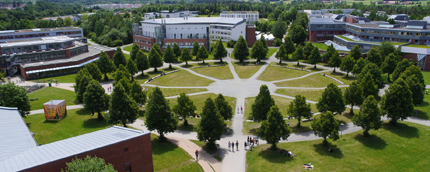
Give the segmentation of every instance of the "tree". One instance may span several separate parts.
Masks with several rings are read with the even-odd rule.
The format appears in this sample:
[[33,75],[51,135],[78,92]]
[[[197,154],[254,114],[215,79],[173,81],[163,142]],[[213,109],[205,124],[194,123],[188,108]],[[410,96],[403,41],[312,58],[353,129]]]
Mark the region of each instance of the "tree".
[[[412,95],[413,103],[414,105],[418,105],[422,103],[424,98],[424,90],[422,85],[420,82],[420,81],[416,75],[411,75],[413,76],[407,76],[409,77],[405,78],[405,81],[408,86],[410,91],[411,91]],[[402,79],[404,78],[402,77],[401,77]]]
[[386,58],[385,56],[385,59],[381,66],[380,65],[381,70],[383,73],[387,73],[388,75],[387,80],[388,78],[388,82],[390,82],[390,73],[391,75],[394,71],[396,67],[397,63],[395,55],[393,53],[389,54]]
[[298,121],[297,127],[300,127],[301,125],[301,118],[311,118],[312,116],[311,111],[311,107],[310,103],[306,104],[306,99],[305,97],[300,95],[296,95],[294,100],[291,102],[290,102],[287,112],[290,116],[294,117],[299,120]]
[[350,114],[352,115],[354,114],[353,109],[354,105],[360,105],[362,104],[364,99],[363,96],[363,91],[360,85],[355,81],[351,83],[350,86],[345,89],[344,95],[345,103],[351,105]]
[[362,58],[362,54],[358,45],[355,45],[353,48],[352,50],[351,48],[350,55],[354,60],[359,60],[357,59]]
[[363,134],[365,136],[369,136],[369,135],[368,131],[372,129],[374,130],[378,130],[382,126],[382,122],[381,117],[382,116],[380,108],[378,106],[378,101],[371,95],[365,99],[363,104],[358,115],[354,115],[352,120],[354,124],[355,125],[360,126],[364,129]]
[[[396,48],[395,47],[391,42],[392,41],[383,41],[377,48],[377,53],[378,51],[382,58],[382,61],[384,61],[387,56],[392,53],[395,53],[396,52]],[[400,49],[400,46],[399,47]]]
[[264,35],[261,35],[260,40],[260,41],[262,44],[264,48],[264,50],[265,48],[268,53],[269,49],[265,38]]
[[[4,72],[3,74],[0,70],[0,82],[5,82],[4,78],[5,78]],[[0,85],[1,85],[1,84],[0,83]]]
[[70,17],[66,17],[63,22],[64,24],[64,26],[72,26],[73,24],[73,22],[71,18]]
[[406,80],[408,77],[412,77],[414,75],[416,76],[419,82],[422,86],[423,90],[424,90],[426,86],[424,80],[422,72],[420,68],[416,66],[412,65],[409,67],[405,69],[407,70],[404,70],[400,76],[400,78],[401,78],[406,81]]
[[357,79],[359,83],[360,83],[363,77],[368,73],[371,75],[374,81],[374,82],[378,87],[380,89],[384,88],[384,85],[385,81],[382,76],[382,73],[380,69],[376,64],[372,63],[368,63],[362,70],[360,74],[358,75]]
[[271,148],[276,150],[276,144],[280,141],[281,137],[284,141],[285,140],[290,136],[291,132],[291,131],[288,126],[285,122],[281,113],[276,105],[273,105],[268,113],[268,115],[267,120],[264,120],[261,125],[257,130],[257,135],[263,139],[267,141],[267,143],[272,144]]
[[215,105],[220,113],[221,116],[223,116],[223,119],[226,120],[230,120],[233,116],[233,110],[231,106],[229,104],[225,99],[223,95],[222,94],[218,94],[218,95],[214,100]]
[[169,63],[169,67],[170,69],[172,68],[171,63],[174,63],[175,61],[175,55],[173,50],[170,46],[169,44],[165,50],[164,49],[164,54],[163,58],[165,63]]
[[368,53],[367,54],[366,60],[369,62],[376,64],[377,66],[381,66],[382,61],[382,57],[381,56],[377,51],[375,47],[372,47]]
[[96,63],[89,63],[84,66],[88,71],[92,77],[94,79],[98,81],[101,81],[102,77],[102,74],[100,70],[97,66]]
[[86,89],[89,83],[93,80],[92,76],[88,73],[84,73],[83,75],[79,77],[79,81],[76,83],[75,88],[75,93],[77,90],[77,94],[76,95],[79,102],[83,102],[84,96],[85,91],[86,93]]
[[[78,159],[76,156],[71,162],[67,162],[66,164],[67,166],[65,172],[79,172],[83,171],[92,172],[97,172],[101,171],[106,172],[117,172],[117,170],[115,170],[113,165],[109,163],[107,164],[106,164],[104,159],[96,157],[97,156],[92,157],[88,155],[83,159]],[[60,171],[63,172],[63,169]]]
[[113,61],[116,67],[119,67],[120,63],[121,64],[125,66],[126,66],[126,60],[121,48],[119,47],[117,47],[117,49],[113,57]]
[[353,58],[350,56],[348,55],[346,56],[342,59],[342,64],[341,62],[340,68],[342,71],[346,71],[347,73],[347,78],[350,71],[351,72],[353,69],[355,63]]
[[268,85],[263,85],[260,87],[260,91],[256,98],[252,107],[251,117],[252,117],[254,121],[260,122],[261,121],[266,120],[267,116],[267,114],[269,111],[271,106],[275,105],[275,103],[273,99],[270,94],[270,92],[267,86]]
[[409,89],[408,85],[406,83],[403,79],[399,78],[392,84],[389,87],[382,99],[381,109],[383,110],[383,114],[387,114],[387,117],[391,118],[390,123],[394,125],[396,124],[398,120],[403,120],[413,115],[414,111],[414,107],[412,97],[412,93]]
[[362,70],[366,65],[366,63],[364,59],[363,58],[359,58],[356,62],[356,63],[353,68],[352,72],[355,76],[356,75],[360,74]]
[[297,61],[297,65],[299,66],[299,64],[300,60],[304,59],[304,57],[303,50],[301,45],[298,45],[295,52],[292,54],[292,59],[296,61]]
[[203,64],[205,63],[204,60],[208,58],[208,52],[207,52],[205,47],[203,46],[201,46],[198,51],[197,56],[198,59],[202,59],[203,60]]
[[304,47],[303,50],[304,48],[304,53],[306,57],[309,57],[311,55],[314,48],[313,44],[311,42],[307,42]]
[[319,61],[320,63],[322,59],[321,60],[321,55],[318,48],[316,47],[315,46],[313,50],[312,50],[311,54],[308,59],[308,63],[310,64],[314,64],[314,68],[316,69],[316,65]]
[[222,59],[227,56],[227,52],[228,53],[224,46],[223,45],[222,41],[220,38],[219,40],[216,44],[215,47],[215,51],[214,49],[213,54],[215,59],[220,59],[221,64],[222,63]]
[[314,133],[316,135],[324,138],[323,144],[327,146],[328,143],[326,139],[328,137],[335,141],[339,139],[339,134],[340,126],[338,122],[334,117],[334,116],[331,111],[326,111],[328,112],[322,113],[320,117],[313,120],[311,126]]
[[[325,60],[329,60],[332,56],[333,58],[333,56],[336,51],[334,48],[333,44],[331,44],[331,45],[327,47],[327,51],[323,54],[322,59]],[[339,56],[339,55],[337,52],[338,56]]]
[[130,96],[135,102],[139,104],[144,105],[146,102],[147,97],[146,92],[142,91],[142,86],[135,81],[131,84]]
[[142,50],[140,48],[135,42],[132,46],[132,51],[130,53],[130,58],[134,61],[135,61],[137,57],[137,53]]
[[132,81],[134,81],[134,73],[135,75],[138,71],[137,65],[135,64],[131,58],[130,58],[127,63],[127,66],[126,67],[128,71],[131,75]]
[[410,65],[409,61],[407,59],[403,59],[400,63],[398,63],[393,73],[392,74],[392,81],[396,81],[400,76]]
[[146,114],[145,112],[146,120],[146,126],[150,131],[155,130],[159,133],[160,137],[160,140],[164,141],[166,139],[164,135],[166,133],[173,132],[176,130],[177,126],[178,120],[171,111],[171,109],[169,105],[169,103],[165,98],[162,92],[159,87],[155,87],[150,97],[150,99],[147,106],[146,107]]
[[345,111],[345,101],[343,98],[341,89],[336,86],[335,84],[331,83],[327,86],[322,94],[322,96],[318,101],[316,105],[318,110],[321,111],[326,111],[335,112],[338,114],[343,114],[341,113]]
[[181,61],[185,61],[186,63],[187,66],[189,64],[186,62],[192,60],[192,57],[189,52],[188,48],[184,48],[182,52],[181,59],[180,57]]
[[138,69],[139,70],[142,72],[142,77],[144,74],[144,70],[149,69],[149,62],[147,57],[143,52],[141,49],[137,54],[136,61],[137,62],[135,62]]
[[105,93],[105,89],[102,86],[98,81],[93,79],[90,82],[86,88],[86,91],[83,96],[84,108],[92,111],[92,115],[95,111],[99,115],[97,116],[99,120],[102,120],[103,118],[101,111],[105,111],[109,109],[110,96]]
[[173,107],[173,112],[181,116],[184,120],[184,126],[188,126],[188,123],[186,119],[188,117],[193,117],[197,114],[195,114],[196,107],[191,99],[185,93],[181,93],[179,97],[177,97],[177,102],[178,104]]
[[287,35],[284,39],[284,47],[286,51],[287,55],[286,54],[287,58],[284,60],[288,60],[289,56],[289,54],[291,54],[295,52],[296,51],[296,47],[295,47],[294,43],[289,35]]
[[290,27],[288,34],[291,38],[294,43],[298,45],[303,43],[305,40],[307,36],[307,33],[303,27],[303,26],[296,24],[292,24]]
[[283,38],[284,34],[286,33],[287,27],[286,23],[282,20],[282,16],[281,18],[280,16],[273,26],[271,31],[272,31],[273,36],[276,38],[281,38],[279,39]]
[[208,148],[212,149],[216,148],[215,143],[216,140],[220,140],[226,126],[226,125],[220,113],[216,107],[214,101],[210,98],[208,98],[205,102],[201,115],[201,120],[198,125],[197,130],[197,138],[201,141],[208,141],[207,146]]
[[262,43],[259,40],[255,42],[251,50],[251,58],[256,59],[257,59],[257,63],[259,63],[261,59],[262,59],[266,58],[267,52]]
[[249,49],[247,43],[243,37],[242,35],[241,35],[236,43],[235,42],[233,54],[236,59],[239,59],[240,63],[241,62],[249,56]]
[[11,107],[17,107],[21,112],[22,117],[24,117],[29,113],[31,106],[28,97],[27,92],[24,87],[21,87],[12,83],[8,83],[6,84],[0,85],[0,106]]
[[[196,56],[199,50],[200,45],[199,45],[198,41],[195,41],[193,44],[192,55],[195,56]],[[198,60],[198,58],[195,59]]]
[[[336,72],[336,67],[340,67],[340,66],[342,62],[342,60],[339,55],[338,51],[335,51],[329,59],[329,62],[328,63],[331,68],[332,66],[334,70],[333,71],[335,74]],[[327,50],[326,54],[328,52]],[[325,55],[324,53],[323,57]]]
[[162,54],[163,54],[161,49],[159,45],[156,43],[155,43],[151,49],[153,48],[157,51],[160,56],[161,59]]
[[115,82],[119,82],[122,78],[128,78],[126,79],[130,78],[131,74],[129,72],[126,68],[126,67],[121,64],[117,69],[117,70],[114,74],[114,78]]
[[159,67],[163,65],[163,61],[161,55],[157,50],[156,47],[160,47],[156,44],[154,44],[150,51],[149,55],[148,56],[149,65],[152,67],[154,67],[154,72],[157,72],[157,67]]
[[281,64],[283,59],[288,59],[287,53],[284,47],[284,44],[281,44],[281,45],[276,53],[275,57],[279,59],[279,63]]
[[99,58],[96,62],[99,69],[102,74],[104,74],[105,77],[104,80],[108,80],[107,73],[110,73],[115,71],[116,69],[116,67],[112,60],[109,57],[104,51],[102,51]]
[[176,43],[174,43],[173,46],[173,50],[176,57],[177,60],[181,55],[182,53],[182,51],[178,44]]

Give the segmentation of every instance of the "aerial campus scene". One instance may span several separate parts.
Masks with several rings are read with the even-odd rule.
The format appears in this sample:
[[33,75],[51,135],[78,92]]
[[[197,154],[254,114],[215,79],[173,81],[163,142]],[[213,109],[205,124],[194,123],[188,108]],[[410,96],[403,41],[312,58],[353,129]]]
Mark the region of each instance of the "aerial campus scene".
[[218,172],[267,171],[424,171],[429,163],[430,123],[430,97],[427,89],[430,85],[430,59],[428,66],[426,59],[430,54],[430,4],[426,1],[381,1],[359,0],[310,1],[304,0],[234,0],[230,1],[208,0],[77,0],[70,1],[54,0],[0,0],[0,172],[106,171],[110,172],[163,171],[214,171]]

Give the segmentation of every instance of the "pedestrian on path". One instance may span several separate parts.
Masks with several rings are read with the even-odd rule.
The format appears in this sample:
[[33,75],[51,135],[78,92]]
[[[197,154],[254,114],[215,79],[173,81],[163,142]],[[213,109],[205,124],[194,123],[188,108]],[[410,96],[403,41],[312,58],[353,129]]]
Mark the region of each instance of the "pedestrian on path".
[[230,151],[231,144],[230,140],[228,144],[228,148]]
[[232,151],[234,151],[234,140],[232,143]]
[[240,110],[241,108],[241,112],[243,115],[243,109],[241,104]]
[[238,151],[239,144],[237,139],[236,143],[237,151]]
[[247,145],[247,141],[245,141],[244,144],[244,149],[246,150]]
[[239,108],[238,106],[237,109],[238,113],[240,113]]
[[248,145],[250,141],[250,137],[248,135],[247,139]]
[[196,161],[198,161],[198,153],[199,153],[197,149],[195,153],[196,155]]

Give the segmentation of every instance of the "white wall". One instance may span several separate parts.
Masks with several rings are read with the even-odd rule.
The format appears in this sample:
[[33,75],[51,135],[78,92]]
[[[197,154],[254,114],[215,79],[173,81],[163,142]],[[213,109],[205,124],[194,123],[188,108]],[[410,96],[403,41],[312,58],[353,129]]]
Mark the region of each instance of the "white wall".
[[[187,39],[188,37],[191,33],[194,39],[194,35],[199,34],[199,39],[203,39],[203,35],[206,34],[206,28],[210,26],[209,24],[198,24],[190,25],[192,24],[187,24],[185,25],[166,25],[166,35],[167,39],[175,39],[174,36],[175,33],[176,35],[176,39],[181,39],[180,34],[184,35],[183,36],[183,39]],[[208,36],[207,34],[206,37]]]
[[148,37],[155,37],[155,29],[153,29],[157,26],[160,26],[157,24],[148,24],[146,23],[142,25],[142,35]]
[[243,36],[244,39],[246,39],[246,24],[245,22],[241,24],[236,26],[236,27],[232,29],[232,33],[231,38],[236,41],[238,40],[240,36]]

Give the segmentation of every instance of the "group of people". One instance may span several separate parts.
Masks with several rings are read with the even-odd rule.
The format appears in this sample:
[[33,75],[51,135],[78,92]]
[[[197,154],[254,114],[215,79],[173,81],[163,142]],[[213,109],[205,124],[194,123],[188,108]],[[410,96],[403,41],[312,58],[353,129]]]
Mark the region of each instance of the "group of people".
[[112,87],[107,87],[108,92],[112,92]]
[[241,105],[239,109],[239,106],[237,109],[238,113],[242,113],[243,115],[243,107]]
[[244,144],[245,146],[245,150],[247,146],[249,146],[249,150],[253,151],[252,150],[252,146],[253,148],[255,143],[256,144],[259,145],[258,137],[257,136],[253,136],[255,137],[253,138],[249,136],[247,138],[247,142],[246,140]]
[[284,149],[283,148],[280,152],[280,153],[285,155],[288,156],[295,157],[298,155],[293,154],[289,149],[288,151]]
[[313,165],[312,167],[310,160],[309,163],[305,164],[303,164],[303,166],[305,170],[309,170],[313,169]]
[[[235,144],[234,141],[232,142],[229,141],[228,146],[229,150],[231,146],[233,152],[234,152],[234,148]],[[236,147],[237,149],[235,150],[239,150],[239,143],[237,139],[236,143]]]

